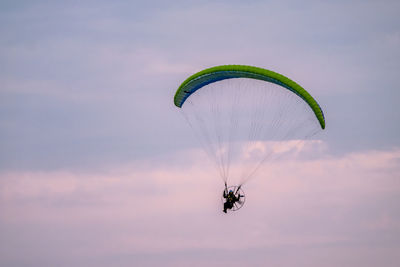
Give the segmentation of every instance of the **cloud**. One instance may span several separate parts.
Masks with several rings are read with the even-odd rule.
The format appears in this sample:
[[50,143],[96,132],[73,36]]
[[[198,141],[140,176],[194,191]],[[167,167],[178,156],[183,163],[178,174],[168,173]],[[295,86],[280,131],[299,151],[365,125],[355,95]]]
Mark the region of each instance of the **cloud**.
[[[10,3],[5,1],[0,10],[0,68],[0,148],[0,265],[9,266],[194,266],[397,266],[399,261],[399,164],[398,87],[399,38],[398,1],[319,2],[313,1],[298,3],[223,1],[121,2],[51,3],[44,1]],[[267,163],[244,188],[248,198],[243,209],[226,217],[221,211],[222,182],[212,164],[196,149],[197,144],[173,105],[172,97],[179,84],[190,75],[207,67],[230,63],[255,65],[281,72],[304,86],[321,104],[327,119],[327,128],[321,136],[323,140],[298,146],[292,156]],[[259,142],[250,154],[257,156],[265,147]]]
[[[57,263],[59,259],[48,255],[64,255],[62,250],[69,250],[74,256],[75,265],[81,266],[99,256],[107,263],[116,257],[128,257],[121,262],[122,267],[134,263],[148,264],[159,259],[167,266],[176,264],[181,260],[190,261],[212,251],[226,255],[254,254],[255,265],[261,265],[267,258],[263,254],[276,251],[268,260],[285,262],[287,267],[302,258],[298,251],[308,252],[321,250],[345,261],[352,261],[369,266],[368,262],[377,260],[382,256],[365,252],[386,248],[399,248],[400,218],[396,206],[400,196],[399,175],[400,149],[387,151],[367,151],[363,153],[351,153],[340,157],[324,156],[317,158],[297,158],[272,162],[259,172],[258,176],[244,186],[248,201],[241,211],[233,214],[224,215],[221,210],[221,198],[222,183],[213,168],[199,151],[189,151],[161,160],[162,164],[144,161],[116,167],[99,172],[10,172],[1,174],[1,227],[7,241],[0,246],[3,262],[22,262],[19,253],[26,255],[24,259],[33,262],[40,262],[48,256],[51,263]],[[37,238],[35,233],[40,233],[42,249],[32,245]],[[319,266],[323,259],[318,257],[309,262],[309,266]],[[398,255],[387,250],[384,255],[394,261]],[[212,257],[206,263],[217,266],[218,258]],[[346,247],[357,254],[344,253],[339,247]],[[293,261],[282,260],[286,254],[293,255]],[[13,233],[22,232],[18,239]],[[336,266],[333,261],[326,266]],[[53,231],[45,231],[51,226]]]

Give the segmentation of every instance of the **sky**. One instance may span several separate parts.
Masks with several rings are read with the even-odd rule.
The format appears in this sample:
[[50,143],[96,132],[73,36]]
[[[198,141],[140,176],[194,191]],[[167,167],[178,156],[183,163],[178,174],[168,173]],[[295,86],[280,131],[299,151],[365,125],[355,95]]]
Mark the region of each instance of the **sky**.
[[[398,77],[400,70],[400,1],[64,1],[3,1],[0,7],[0,266],[259,266],[396,266],[400,260],[400,84]],[[223,214],[220,196],[224,185],[191,130],[173,103],[173,96],[180,83],[192,74],[205,68],[225,64],[255,65],[284,74],[300,84],[312,94],[324,110],[327,128],[305,144],[302,152],[267,164],[244,188],[247,198],[244,207],[235,213]]]

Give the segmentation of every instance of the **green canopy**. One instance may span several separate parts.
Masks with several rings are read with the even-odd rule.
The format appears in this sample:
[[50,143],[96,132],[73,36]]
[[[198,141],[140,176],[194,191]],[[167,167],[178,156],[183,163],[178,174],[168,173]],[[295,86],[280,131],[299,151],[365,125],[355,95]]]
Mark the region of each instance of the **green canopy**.
[[237,65],[223,65],[206,69],[192,75],[183,82],[178,89],[175,95],[174,100],[175,105],[180,108],[184,104],[186,99],[197,90],[208,84],[226,79],[239,78],[248,78],[261,80],[279,85],[289,90],[303,99],[311,108],[319,122],[322,129],[325,129],[325,120],[323,112],[316,100],[303,88],[298,84],[292,80],[278,73],[265,69],[253,66]]

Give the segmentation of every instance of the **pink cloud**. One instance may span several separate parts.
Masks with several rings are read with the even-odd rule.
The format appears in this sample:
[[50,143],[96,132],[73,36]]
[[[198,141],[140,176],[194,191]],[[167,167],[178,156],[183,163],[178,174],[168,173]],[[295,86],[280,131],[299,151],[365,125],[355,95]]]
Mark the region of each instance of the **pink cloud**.
[[[66,229],[55,233],[62,244],[82,257],[110,254],[139,253],[175,253],[186,250],[221,250],[236,251],[282,249],[311,246],[324,248],[329,244],[340,244],[351,246],[358,242],[373,250],[374,239],[370,235],[375,231],[385,231],[398,236],[400,219],[395,212],[396,206],[387,207],[393,197],[400,194],[399,180],[400,168],[396,163],[400,157],[400,149],[389,151],[370,151],[350,154],[338,157],[329,156],[313,159],[292,158],[287,160],[279,160],[266,165],[253,180],[244,186],[248,201],[240,212],[226,215],[222,213],[220,196],[223,185],[212,165],[197,151],[184,152],[184,157],[196,159],[180,165],[179,159],[183,154],[176,155],[170,160],[175,164],[136,163],[116,167],[105,172],[80,173],[55,171],[51,172],[14,172],[1,174],[0,206],[2,211],[0,222],[4,231],[23,228],[29,232],[20,238],[28,243],[35,241],[29,231],[47,228]],[[76,238],[82,242],[79,248],[68,246]],[[44,231],[40,236],[45,240],[54,240]],[[31,247],[33,255],[42,256],[41,251]],[[57,246],[48,249],[57,251]]]

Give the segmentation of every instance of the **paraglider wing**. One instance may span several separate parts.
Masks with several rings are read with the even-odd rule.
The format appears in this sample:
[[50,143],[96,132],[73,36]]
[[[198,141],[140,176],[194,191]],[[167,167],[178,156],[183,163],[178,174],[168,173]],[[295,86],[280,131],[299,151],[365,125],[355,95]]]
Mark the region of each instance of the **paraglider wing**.
[[188,78],[181,84],[176,93],[174,98],[174,102],[177,107],[181,108],[187,98],[197,90],[208,84],[226,79],[237,78],[248,78],[262,80],[279,85],[291,91],[303,99],[312,109],[320,124],[323,130],[325,127],[325,120],[323,112],[319,105],[311,95],[303,88],[295,82],[288,78],[278,73],[257,67],[241,65],[223,65],[206,69],[194,74]]

